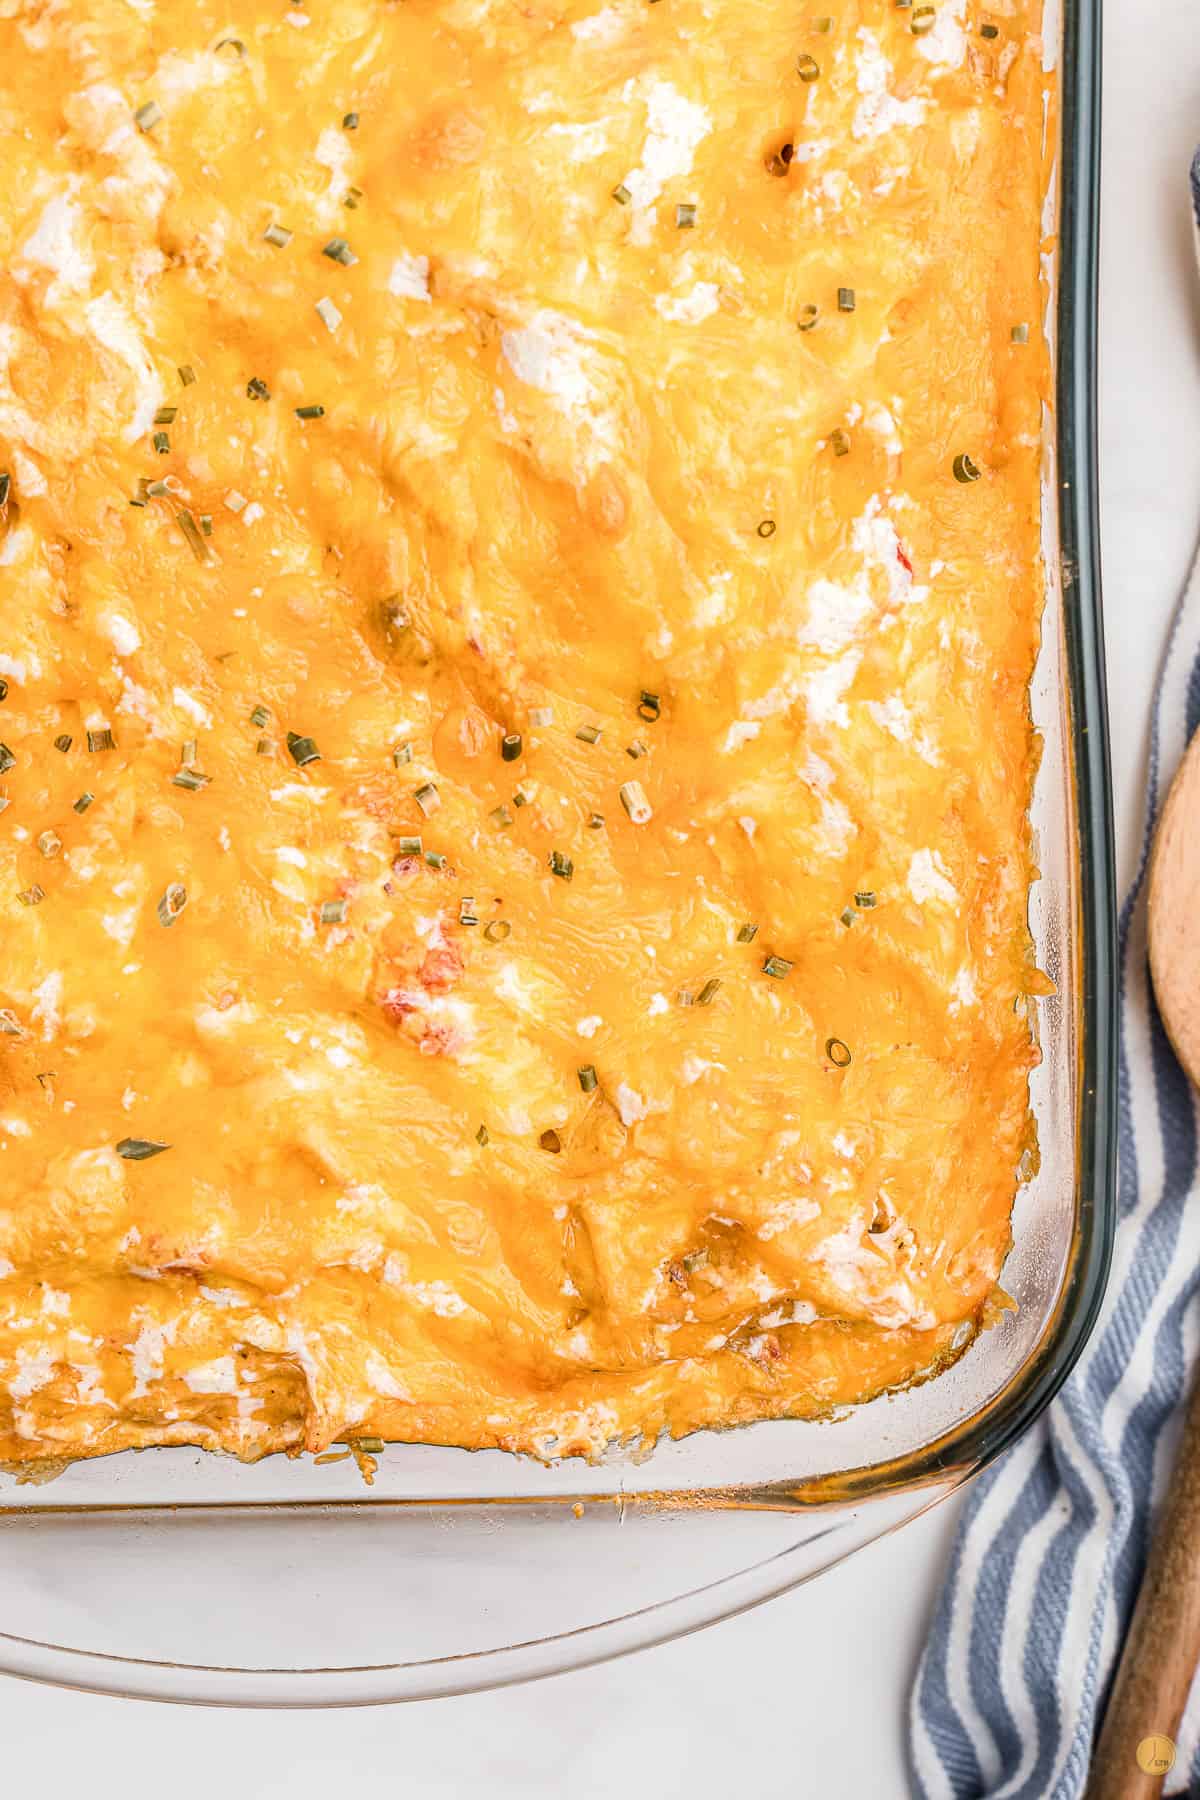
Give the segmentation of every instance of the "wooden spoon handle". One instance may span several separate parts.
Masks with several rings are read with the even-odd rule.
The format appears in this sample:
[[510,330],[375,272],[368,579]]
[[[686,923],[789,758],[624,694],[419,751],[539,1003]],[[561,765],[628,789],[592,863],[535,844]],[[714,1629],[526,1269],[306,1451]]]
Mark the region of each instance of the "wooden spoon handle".
[[1086,1800],[1158,1800],[1167,1767],[1143,1769],[1140,1761],[1153,1762],[1152,1748],[1145,1749],[1139,1761],[1139,1746],[1156,1736],[1174,1740],[1200,1658],[1200,1385],[1198,1381],[1191,1394],[1174,1472],[1155,1527],[1149,1558],[1092,1764]]

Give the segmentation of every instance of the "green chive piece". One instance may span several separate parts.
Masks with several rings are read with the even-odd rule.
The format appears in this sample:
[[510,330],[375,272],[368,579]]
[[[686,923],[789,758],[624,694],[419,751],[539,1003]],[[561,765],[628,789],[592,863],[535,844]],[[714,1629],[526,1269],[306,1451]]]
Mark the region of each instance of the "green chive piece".
[[463,927],[473,927],[478,925],[479,921],[478,916],[474,910],[474,896],[463,896],[460,900],[460,906],[458,921]]
[[856,311],[856,291],[852,288],[839,286],[837,296],[837,304],[839,312],[850,313]]
[[766,957],[762,966],[762,972],[777,979],[785,979],[790,973],[794,964],[789,960],[773,954]]
[[321,904],[319,913],[320,923],[327,925],[343,923],[347,915],[347,901],[341,900],[327,901]]
[[184,766],[195,763],[198,753],[198,740],[188,740],[181,746],[180,763]]
[[134,113],[135,122],[140,130],[144,133],[150,132],[163,117],[162,110],[155,101],[151,100],[138,107]]
[[933,29],[936,23],[936,9],[932,4],[914,8],[911,29],[914,35],[924,35]]
[[290,230],[277,223],[272,222],[263,233],[263,239],[278,248],[285,248],[290,242],[293,234]]
[[697,216],[697,205],[693,203],[679,203],[676,207],[676,229],[691,229],[695,227]]
[[851,441],[850,434],[842,428],[837,428],[830,434],[830,444],[836,456],[841,457],[849,454],[851,447]]
[[412,743],[406,742],[394,746],[392,754],[393,766],[398,767],[410,764],[412,760]]
[[273,744],[271,740],[264,736],[260,736],[256,742],[256,754],[260,756],[264,756],[273,754]]
[[398,857],[420,857],[423,853],[423,841],[420,835],[405,835],[398,838],[396,848]]
[[824,16],[816,19],[812,22],[812,30],[818,34],[828,34],[832,31],[834,22],[833,18],[829,16]]
[[194,370],[191,365],[182,365],[178,367],[177,372],[181,385],[186,386],[196,383],[196,376]]
[[172,777],[172,784],[188,791],[195,792],[200,791],[210,783],[211,777],[189,767],[182,767]]
[[598,1084],[598,1077],[593,1065],[585,1065],[577,1069],[577,1076],[581,1090],[586,1093],[594,1091]]
[[287,748],[297,766],[303,767],[321,759],[318,747],[312,738],[289,731],[286,738]]
[[490,1141],[490,1135],[486,1126],[482,1122],[479,1126],[475,1135],[476,1142],[482,1147],[486,1147]]
[[226,36],[219,40],[214,48],[215,53],[228,49],[234,52],[237,60],[243,60],[248,52],[245,43],[235,36]]
[[754,923],[747,922],[740,927],[736,935],[736,942],[746,944],[752,942],[757,934],[759,927]]
[[587,822],[588,829],[597,830],[602,829],[604,825],[604,816],[594,812],[589,815]]
[[836,1068],[845,1068],[851,1065],[852,1059],[852,1054],[848,1046],[841,1040],[835,1037],[831,1037],[825,1043],[825,1054]]
[[511,935],[512,927],[508,920],[498,919],[490,922],[484,929],[484,937],[490,942],[497,943],[504,942]]
[[552,1154],[560,1154],[562,1147],[561,1140],[556,1130],[548,1129],[540,1134],[538,1141],[540,1149]]
[[56,749],[65,754],[70,750],[73,740],[70,734],[61,734],[53,740]]
[[1011,341],[1015,344],[1021,345],[1028,344],[1030,335],[1028,324],[1023,323],[1013,326],[1011,333]]
[[[104,727],[93,730],[89,729],[86,734],[87,746],[89,753],[105,752],[116,748],[115,741],[111,728]],[[4,764],[0,759],[0,772],[3,772]]]
[[325,409],[322,404],[316,403],[298,407],[294,409],[296,417],[303,420],[319,419],[325,416]]
[[0,676],[0,702],[6,699],[9,691],[9,685],[7,680]]
[[169,453],[170,448],[169,435],[164,431],[155,431],[152,437],[153,449],[160,455]]
[[347,209],[356,210],[363,195],[363,190],[357,187],[352,186],[346,193],[343,199],[343,204]]
[[448,859],[444,854],[428,850],[425,854],[426,863],[434,869],[441,870],[447,867]]
[[141,478],[144,483],[144,495],[151,497],[165,497],[170,491],[165,480],[145,481]]
[[208,560],[209,552],[203,536],[190,511],[182,507],[174,516],[196,559],[202,563]]
[[620,204],[625,205],[630,204],[632,197],[630,191],[623,182],[612,190],[612,198]]
[[62,848],[62,841],[56,832],[51,829],[47,829],[38,835],[36,841],[38,850],[45,858],[50,859],[58,856]]
[[11,476],[9,472],[3,470],[0,474],[0,508],[6,507],[9,498],[11,487]]
[[26,906],[36,906],[45,898],[45,891],[39,884],[35,883],[27,889],[18,892],[17,898],[20,903]]
[[249,716],[249,723],[260,729],[266,726],[270,720],[270,714],[268,708],[260,703],[255,705]]
[[554,875],[566,881],[572,880],[574,871],[574,865],[571,858],[559,851],[554,850],[549,853],[548,866]]
[[954,458],[953,471],[955,479],[962,484],[970,484],[981,479],[982,472],[972,459],[968,453],[961,453]]
[[619,792],[621,803],[631,822],[636,825],[641,825],[649,822],[653,815],[653,810],[640,783],[636,781],[630,781],[621,785]]
[[503,761],[510,762],[519,759],[523,749],[523,741],[520,733],[510,732],[503,736],[501,742],[501,753]]
[[805,332],[811,331],[817,324],[819,317],[819,308],[815,303],[809,302],[801,310],[797,322],[798,330]]
[[424,783],[414,793],[414,798],[422,813],[427,817],[437,811],[441,803],[440,793],[435,785],[431,783]]
[[804,52],[797,60],[797,71],[803,83],[813,83],[820,77],[820,67],[815,58],[810,54]]
[[999,35],[999,27],[993,23],[985,23],[980,25],[980,36],[987,40],[995,40]]
[[347,130],[357,130],[359,123],[359,115],[355,110],[347,113],[343,116],[342,122],[343,128]]
[[336,332],[342,321],[342,314],[329,297],[322,297],[315,305],[315,310],[330,332]]
[[178,408],[170,405],[165,405],[158,408],[154,416],[154,424],[173,424],[177,416]]
[[650,723],[657,722],[661,715],[661,706],[659,694],[642,689],[640,693],[639,703],[637,708],[638,716],[645,722]]
[[512,825],[514,821],[513,813],[506,805],[502,804],[492,810],[488,817],[498,828],[505,829]]
[[347,267],[354,266],[359,260],[345,239],[340,237],[333,237],[323,248],[322,254],[341,265]]
[[641,739],[634,739],[626,748],[626,754],[636,761],[649,754],[648,747]]
[[761,520],[756,529],[757,535],[764,540],[773,537],[777,529],[776,521],[769,518]]
[[854,905],[861,910],[873,909],[877,904],[877,895],[872,891],[859,891],[854,894]]
[[7,1035],[17,1037],[23,1037],[25,1032],[15,1014],[9,1009],[0,1009],[0,1035]]
[[681,990],[677,992],[676,999],[678,1004],[683,1007],[691,1007],[694,1003],[694,994],[689,990]]
[[116,1146],[117,1153],[126,1160],[139,1161],[148,1160],[166,1151],[171,1147],[168,1143],[136,1138],[126,1138],[119,1141]]
[[7,745],[0,743],[0,774],[6,773],[16,766],[16,757]]
[[256,401],[266,401],[270,399],[270,390],[265,381],[257,377],[253,377],[248,381],[246,389],[247,397]]
[[165,927],[172,927],[187,905],[187,891],[183,884],[176,882],[169,884],[157,904],[157,913],[160,923]]
[[856,921],[857,915],[853,908],[847,907],[840,914],[840,921],[844,926],[849,927],[853,926]]
[[84,792],[73,804],[73,810],[78,814],[82,814],[87,811],[94,801],[94,795],[89,792]]
[[593,725],[587,725],[578,729],[575,734],[577,739],[591,745],[595,745],[601,737],[601,728]]
[[696,996],[695,1004],[699,1006],[709,1006],[722,985],[720,978],[709,978]]
[[384,1440],[376,1435],[356,1438],[352,1444],[352,1448],[360,1453],[373,1454],[381,1454],[385,1448]]

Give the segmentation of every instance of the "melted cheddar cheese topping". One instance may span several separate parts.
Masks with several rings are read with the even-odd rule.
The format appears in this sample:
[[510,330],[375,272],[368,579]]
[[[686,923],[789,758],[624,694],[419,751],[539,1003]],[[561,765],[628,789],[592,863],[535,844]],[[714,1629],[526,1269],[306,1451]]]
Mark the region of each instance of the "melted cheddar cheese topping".
[[371,1437],[592,1455],[612,1440],[826,1410],[932,1374],[963,1346],[996,1292],[1028,1124],[1032,732],[1027,701],[1040,612],[1042,70],[1038,2],[831,0],[829,22],[783,1],[240,0],[237,14],[179,0],[8,0],[0,6],[0,918],[0,1455],[9,1462],[187,1441],[251,1456]]

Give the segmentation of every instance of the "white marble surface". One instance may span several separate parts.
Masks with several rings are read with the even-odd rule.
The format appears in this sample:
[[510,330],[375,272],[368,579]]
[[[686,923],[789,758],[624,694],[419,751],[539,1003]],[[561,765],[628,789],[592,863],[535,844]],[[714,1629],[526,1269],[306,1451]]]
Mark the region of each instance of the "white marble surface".
[[[237,1800],[324,1800],[358,1780],[380,1784],[379,1791],[434,1800],[477,1794],[496,1800],[599,1800],[617,1794],[707,1799],[748,1793],[777,1800],[902,1800],[908,1792],[902,1749],[907,1690],[947,1548],[954,1507],[949,1504],[805,1590],[691,1639],[618,1664],[503,1693],[353,1714],[200,1713],[58,1692],[0,1679],[0,1742],[8,1792],[51,1783],[51,1790],[144,1800],[168,1790],[176,1800],[207,1800],[222,1790]],[[1145,715],[1163,630],[1200,527],[1200,289],[1194,281],[1185,178],[1191,146],[1200,139],[1200,25],[1193,0],[1107,0],[1106,152],[1102,300],[1102,456],[1110,680],[1123,882],[1135,826]]]

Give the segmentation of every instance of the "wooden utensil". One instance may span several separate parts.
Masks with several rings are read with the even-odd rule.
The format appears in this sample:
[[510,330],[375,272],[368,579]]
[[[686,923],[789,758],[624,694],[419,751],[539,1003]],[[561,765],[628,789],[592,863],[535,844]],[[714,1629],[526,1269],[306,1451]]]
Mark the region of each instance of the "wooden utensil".
[[[1200,1382],[1193,1386],[1171,1480],[1157,1517],[1145,1572],[1101,1731],[1094,1752],[1086,1800],[1154,1800],[1161,1795],[1173,1745],[1200,1657]],[[1148,906],[1150,967],[1160,1014],[1175,1051],[1192,1081],[1200,1086],[1200,732],[1192,740],[1174,782],[1157,831],[1150,874]]]

